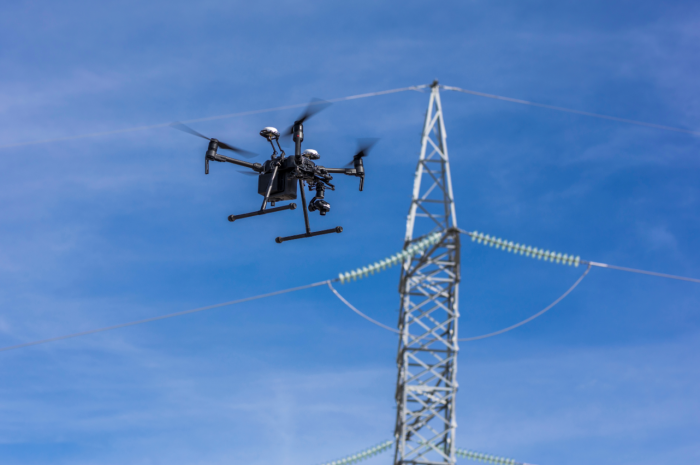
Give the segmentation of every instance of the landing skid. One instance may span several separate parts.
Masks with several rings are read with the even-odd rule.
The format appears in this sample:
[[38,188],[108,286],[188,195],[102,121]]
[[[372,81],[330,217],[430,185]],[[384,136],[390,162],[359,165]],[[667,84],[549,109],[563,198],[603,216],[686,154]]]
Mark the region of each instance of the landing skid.
[[278,237],[274,240],[278,243],[281,243],[287,241],[311,237],[333,233],[340,233],[344,230],[341,226],[331,229],[314,232],[311,232],[310,227],[303,181],[299,178],[299,186],[302,198],[302,204],[304,215],[306,233],[302,234],[283,237]]
[[344,230],[340,225],[338,227],[331,229],[314,232],[308,232],[304,234],[282,237],[278,237],[274,240],[278,243],[281,243],[287,241],[304,238],[327,234],[334,233],[340,233]]
[[[282,237],[278,237],[274,240],[278,243],[287,241],[305,238],[334,233],[342,233],[344,229],[340,226],[330,229],[313,232],[310,229],[309,219],[307,210],[306,199],[303,183],[301,179],[299,179],[300,190],[301,192],[306,232],[304,234]],[[240,219],[257,216],[280,211],[297,209],[295,202],[285,206],[266,209],[270,193],[270,186],[268,191],[260,210],[249,213],[237,215],[230,215],[227,219],[231,222]],[[274,172],[272,178],[274,181]]]
[[275,212],[287,210],[294,210],[298,206],[294,203],[285,206],[267,209],[263,209],[253,212],[244,214],[236,215],[230,215],[228,218],[229,221],[232,222],[236,220],[250,217],[262,215]]

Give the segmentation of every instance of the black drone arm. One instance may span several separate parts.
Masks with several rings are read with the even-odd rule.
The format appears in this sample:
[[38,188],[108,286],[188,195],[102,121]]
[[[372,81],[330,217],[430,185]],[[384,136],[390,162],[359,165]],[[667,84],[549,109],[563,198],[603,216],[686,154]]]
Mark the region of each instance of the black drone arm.
[[212,154],[208,153],[206,157],[208,161],[209,160],[221,162],[226,162],[241,166],[252,169],[257,172],[262,172],[263,166],[259,163],[253,163],[228,157],[217,153]]
[[363,167],[359,170],[355,168],[324,168],[325,172],[332,173],[344,174],[349,176],[353,176],[360,177],[360,185],[359,190],[362,191],[364,183],[364,175],[365,175]]
[[325,168],[324,166],[324,170],[329,173],[334,173],[350,175],[356,175],[356,171],[355,169],[345,168]]

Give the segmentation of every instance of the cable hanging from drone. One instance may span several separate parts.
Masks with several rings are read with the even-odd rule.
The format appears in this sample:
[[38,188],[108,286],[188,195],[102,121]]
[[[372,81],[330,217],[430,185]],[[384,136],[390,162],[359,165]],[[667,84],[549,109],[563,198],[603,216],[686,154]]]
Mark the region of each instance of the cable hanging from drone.
[[[304,139],[304,122],[312,116],[331,104],[322,100],[314,99],[309,104],[304,113],[286,130],[281,133],[274,127],[265,127],[260,133],[272,146],[273,152],[270,159],[261,164],[231,158],[217,153],[218,149],[230,150],[246,157],[252,157],[258,155],[205,136],[181,123],[172,123],[173,127],[182,131],[209,140],[209,145],[205,155],[205,174],[209,174],[209,161],[232,163],[253,170],[239,172],[258,177],[258,194],[265,197],[259,210],[253,212],[229,216],[228,221],[233,222],[240,219],[298,208],[295,202],[275,208],[276,202],[290,201],[297,199],[297,190],[300,190],[305,224],[305,233],[296,235],[276,238],[277,243],[332,233],[340,233],[344,230],[341,226],[319,231],[311,231],[308,213],[318,211],[322,217],[331,211],[331,205],[325,198],[326,189],[335,190],[332,173],[360,177],[359,191],[363,190],[365,174],[363,160],[377,140],[373,139],[359,142],[358,150],[349,164],[342,168],[328,168],[314,163],[321,158],[316,150],[307,149],[302,152],[301,146]],[[280,138],[294,140],[294,156],[287,156],[280,143]],[[316,190],[316,194],[307,205],[304,187],[306,183],[310,191]],[[268,203],[274,208],[267,208]]]

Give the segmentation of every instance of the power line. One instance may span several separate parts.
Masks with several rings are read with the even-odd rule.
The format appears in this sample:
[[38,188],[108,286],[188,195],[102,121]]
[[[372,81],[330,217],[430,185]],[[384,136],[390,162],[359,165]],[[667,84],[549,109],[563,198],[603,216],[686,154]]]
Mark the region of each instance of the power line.
[[[171,126],[172,122],[108,131],[84,134],[80,135],[24,142],[9,144],[0,146],[0,149],[64,141],[75,140],[94,137],[134,132]],[[271,108],[241,112],[213,116],[181,121],[189,124],[193,123],[259,114],[298,108],[306,107],[309,103],[296,104]],[[337,103],[337,102],[353,100],[402,92],[412,90],[417,91],[427,86],[425,85],[419,85],[376,92],[360,94],[332,99],[325,100],[325,102]]]
[[334,294],[340,300],[349,308],[354,312],[363,318],[372,323],[382,328],[397,334],[401,333],[397,330],[381,323],[373,319],[357,309],[349,302],[332,286],[331,281],[328,281],[327,284],[330,289]]
[[591,268],[590,263],[584,272],[578,279],[568,290],[552,303],[539,312],[520,322],[506,328],[487,334],[466,338],[460,338],[459,341],[474,341],[491,337],[505,333],[523,325],[531,321],[545,313],[556,305],[575,289],[586,276],[589,272]]
[[[585,271],[569,289],[557,299],[542,310],[522,321],[513,325],[497,331],[477,336],[457,339],[460,341],[466,342],[489,338],[494,336],[499,335],[517,328],[535,319],[548,311],[556,305],[572,292],[577,287],[590,271],[592,265],[589,264]],[[395,333],[400,332],[375,320],[363,313],[355,307],[334,289],[329,281],[328,286],[336,296],[340,300],[354,312],[377,326]]]
[[[696,131],[617,117],[528,101],[494,94],[490,94],[451,86],[439,86],[443,89],[460,92],[472,95],[554,110],[594,117],[615,121],[695,135],[700,135],[700,132]],[[0,149],[82,139],[110,135],[121,134],[171,126],[172,122],[150,125],[70,136],[0,145]],[[291,105],[212,116],[181,121],[188,124],[272,112],[305,107],[309,103],[300,103]],[[334,103],[402,92],[411,90],[419,91],[429,86],[425,85],[420,85],[361,94],[326,100],[328,102]]]
[[[81,332],[4,347],[0,347],[0,352],[2,352],[47,343],[141,324],[246,302],[311,288],[323,285],[328,285],[331,291],[349,308],[358,315],[376,325],[398,334],[398,331],[375,320],[360,311],[338,293],[331,283],[350,281],[349,273],[341,273],[339,278],[319,282],[303,286],[278,291],[212,305],[145,319],[95,329]],[[579,259],[578,263],[589,265],[583,275],[559,298],[543,310],[521,322],[493,333],[458,340],[463,341],[471,341],[494,336],[509,331],[529,322],[551,309],[570,293],[581,281],[587,274],[592,266],[691,282],[700,283],[699,279],[692,278],[612,265]],[[384,270],[391,266],[393,257],[395,262],[400,263],[412,256],[419,254],[427,247],[440,239],[441,235],[430,235],[414,244],[404,251],[388,259],[357,270],[357,276],[364,277]],[[470,236],[476,241],[481,237],[480,243],[491,244],[504,250],[530,254],[536,258],[538,249],[531,249],[528,253],[526,247],[475,232],[470,232],[459,229],[460,233]],[[544,252],[538,255],[552,261],[561,259],[561,254],[549,253],[545,256]]]
[[193,309],[182,311],[160,316],[119,324],[95,329],[71,334],[14,345],[0,348],[0,352],[23,348],[56,341],[97,333],[146,323],[175,317],[208,310],[242,303],[283,294],[311,288],[323,285],[330,281],[323,281],[315,283],[259,295],[236,300]]
[[545,104],[538,103],[519,99],[469,90],[451,86],[440,86],[442,89],[460,92],[477,96],[500,100],[515,103],[543,108],[598,118],[648,127],[665,130],[690,134],[695,135],[700,135],[699,131],[690,130],[634,120],[607,115],[583,111]]
[[[696,283],[700,283],[700,279],[612,265],[581,259],[580,257],[530,246],[506,240],[477,231],[472,232],[459,229],[460,233],[471,237],[472,241],[509,252],[550,262],[578,267],[581,264],[630,272]],[[403,264],[414,256],[420,256],[430,247],[439,242],[442,236],[442,232],[437,232],[425,236],[408,245],[404,250],[386,258],[348,272],[340,273],[335,281],[339,281],[343,284],[368,277],[374,274],[388,269],[397,264]]]
[[[0,348],[0,352],[2,352],[73,338],[107,331],[166,319],[242,303],[320,286],[326,284],[337,298],[355,313],[370,322],[384,329],[398,334],[398,331],[373,319],[356,308],[348,301],[332,286],[332,282],[340,280],[334,279],[259,295],[212,305],[129,322],[50,338],[33,341]],[[587,269],[571,288],[555,301],[543,310],[520,323],[496,332],[471,338],[459,339],[461,341],[467,341],[481,339],[497,335],[522,325],[536,318],[550,309],[568,295],[583,279],[590,269],[590,264]]]
[[623,271],[642,274],[653,276],[666,278],[697,283],[700,283],[700,279],[667,274],[643,270],[600,263],[590,261],[586,261],[582,260],[581,263],[588,264],[590,266],[594,266],[602,268],[608,268]]
[[697,283],[700,283],[700,279],[662,273],[612,265],[585,260],[581,259],[580,256],[575,256],[552,251],[517,243],[492,236],[476,231],[471,232],[459,229],[460,233],[464,234],[471,237],[472,241],[509,252],[522,255],[540,260],[555,262],[558,264],[573,265],[577,267],[580,264],[585,264],[602,268],[608,268],[623,271]]

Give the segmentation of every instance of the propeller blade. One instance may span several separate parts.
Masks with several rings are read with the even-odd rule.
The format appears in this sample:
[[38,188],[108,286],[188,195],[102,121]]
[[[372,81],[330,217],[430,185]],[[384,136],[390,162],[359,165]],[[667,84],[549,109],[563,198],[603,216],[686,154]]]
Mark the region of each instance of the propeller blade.
[[[224,142],[216,140],[219,148],[232,151],[241,155],[247,158],[252,158],[258,156],[259,154],[235,147]],[[211,141],[212,139],[207,137],[193,129],[187,126],[180,122],[175,122],[170,124],[170,126],[183,132],[185,132],[202,138]]]
[[353,156],[353,160],[346,165],[345,166],[349,167],[353,166],[356,159],[361,158],[368,156],[372,148],[379,140],[378,138],[366,138],[362,139],[358,139],[358,149],[357,153]]
[[[307,106],[305,110],[295,122],[303,123],[314,115],[332,105],[332,103],[318,98],[313,98]],[[293,133],[293,125],[283,131],[281,138],[288,139],[292,137]]]
[[313,98],[309,104],[304,112],[296,121],[302,123],[317,113],[327,108],[331,103],[327,101],[317,98]]
[[251,172],[249,171],[237,170],[239,173],[250,176],[259,176],[259,173]]
[[355,156],[363,157],[369,155],[369,152],[373,147],[380,139],[378,138],[366,138],[362,139],[358,139],[358,152]]
[[259,154],[235,147],[221,141],[218,141],[219,148],[232,151],[244,157],[248,158],[252,158],[258,156]]
[[174,122],[169,125],[175,129],[200,137],[204,139],[211,140],[211,139],[205,136],[180,122]]
[[283,140],[287,141],[292,138],[293,132],[293,126],[290,126],[287,128],[281,133],[280,140]]

